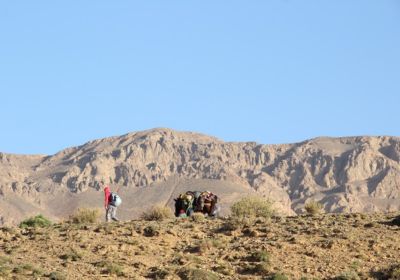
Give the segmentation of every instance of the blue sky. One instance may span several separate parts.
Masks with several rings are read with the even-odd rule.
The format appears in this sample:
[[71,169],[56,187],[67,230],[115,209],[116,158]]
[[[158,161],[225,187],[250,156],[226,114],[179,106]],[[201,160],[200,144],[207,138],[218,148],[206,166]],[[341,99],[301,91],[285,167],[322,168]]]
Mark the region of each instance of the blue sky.
[[0,151],[9,153],[52,154],[64,148],[82,144],[89,140],[157,127],[203,132],[228,141],[255,141],[266,144],[296,142],[317,136],[400,135],[400,2],[396,0],[337,0],[184,1],[88,1],[5,1],[0,1]]

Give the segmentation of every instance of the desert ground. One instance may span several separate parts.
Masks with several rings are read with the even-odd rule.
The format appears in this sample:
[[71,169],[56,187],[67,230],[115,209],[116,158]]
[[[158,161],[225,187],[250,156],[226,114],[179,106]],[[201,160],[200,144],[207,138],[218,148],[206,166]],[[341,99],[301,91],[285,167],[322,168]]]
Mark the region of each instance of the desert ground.
[[258,219],[250,224],[233,227],[228,218],[206,218],[202,216],[180,219],[175,218],[156,221],[135,220],[123,222],[101,223],[76,223],[66,221],[43,228],[0,227],[0,279],[7,279],[263,279],[400,279],[400,213],[380,214],[352,214],[334,214],[302,215],[290,217],[274,216],[269,219]]

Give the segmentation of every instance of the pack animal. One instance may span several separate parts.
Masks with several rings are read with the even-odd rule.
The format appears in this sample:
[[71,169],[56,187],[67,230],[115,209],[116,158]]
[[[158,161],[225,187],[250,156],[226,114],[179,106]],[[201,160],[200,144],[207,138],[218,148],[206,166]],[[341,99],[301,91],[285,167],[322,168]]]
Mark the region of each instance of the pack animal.
[[175,201],[175,216],[178,217],[191,216],[195,212],[199,212],[209,216],[215,216],[219,213],[219,208],[217,204],[218,202],[218,196],[208,191],[203,192],[199,191],[189,191],[180,195]]

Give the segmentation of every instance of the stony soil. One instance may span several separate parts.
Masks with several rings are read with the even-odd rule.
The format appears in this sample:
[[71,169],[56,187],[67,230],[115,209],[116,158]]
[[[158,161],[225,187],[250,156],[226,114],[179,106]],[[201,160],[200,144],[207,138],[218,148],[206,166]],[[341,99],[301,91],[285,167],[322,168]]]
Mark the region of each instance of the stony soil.
[[389,214],[330,214],[313,216],[275,217],[268,221],[259,221],[248,227],[232,228],[227,219],[177,219],[162,221],[134,221],[117,223],[85,224],[73,224],[66,222],[53,225],[47,228],[31,228],[23,229],[6,227],[0,228],[0,279],[104,279],[108,278],[145,279],[281,279],[275,273],[282,273],[290,279],[388,279],[390,274],[395,278],[396,266],[400,264],[400,231],[399,212]]

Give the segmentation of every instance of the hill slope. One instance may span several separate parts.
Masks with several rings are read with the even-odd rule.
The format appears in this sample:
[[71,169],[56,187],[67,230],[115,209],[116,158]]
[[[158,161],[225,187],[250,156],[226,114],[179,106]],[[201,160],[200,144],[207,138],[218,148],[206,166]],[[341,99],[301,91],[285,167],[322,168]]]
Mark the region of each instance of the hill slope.
[[0,228],[0,278],[11,279],[38,279],[44,276],[53,279],[150,279],[265,279],[277,273],[282,273],[290,279],[342,279],[399,279],[400,271],[400,222],[394,223],[395,214],[328,214],[317,216],[276,217],[269,221],[260,221],[248,227],[229,230],[224,225],[226,221],[218,219],[198,221],[187,219],[168,220],[159,222],[134,221],[122,223],[107,223],[90,225],[62,223],[46,228],[29,228],[25,229],[11,228]]

